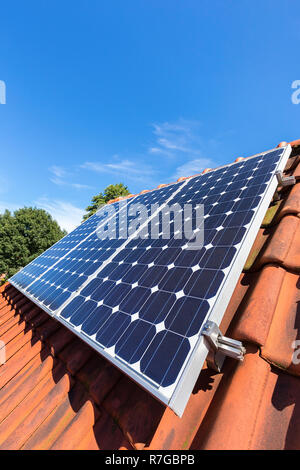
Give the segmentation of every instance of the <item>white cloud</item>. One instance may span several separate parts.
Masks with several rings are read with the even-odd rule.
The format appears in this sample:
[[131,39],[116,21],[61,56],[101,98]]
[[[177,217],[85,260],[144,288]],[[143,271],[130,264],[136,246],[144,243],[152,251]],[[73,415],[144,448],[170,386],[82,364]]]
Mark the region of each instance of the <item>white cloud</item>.
[[84,189],[92,189],[94,188],[89,185],[83,184],[70,182],[65,179],[72,175],[72,173],[68,173],[64,168],[57,166],[53,165],[55,166],[50,167],[49,170],[54,176],[50,177],[50,181],[56,185],[61,186],[65,186],[74,188],[79,190]]
[[149,153],[153,154],[157,154],[164,155],[171,158],[172,154],[171,152],[166,150],[159,147],[151,147],[148,149]]
[[174,136],[171,136],[171,138],[160,138],[159,137],[158,142],[161,146],[162,147],[171,150],[176,150],[180,151],[185,152],[189,151],[189,149],[183,145],[179,143],[179,140],[183,140],[182,138],[178,138],[178,135],[175,140]]
[[[63,201],[59,200],[51,200],[45,197],[43,197],[31,203],[26,205],[27,207],[31,206],[31,207],[35,206],[41,209],[43,209],[50,213],[54,220],[56,220],[62,229],[64,229],[70,232],[80,224],[85,213],[85,211],[79,208],[68,202]],[[12,212],[19,209],[25,205],[23,204],[7,203],[3,201],[0,201],[0,213],[4,213],[6,209]]]
[[13,212],[21,207],[21,206],[14,203],[9,203],[2,201],[0,201],[0,213],[4,213],[6,209],[12,212]]
[[70,186],[74,187],[76,189],[93,189],[93,187],[92,186],[78,183],[70,183]]
[[64,168],[59,166],[54,165],[49,168],[49,171],[54,174],[57,178],[61,178],[65,176],[67,174]]
[[200,123],[196,121],[179,120],[177,123],[164,122],[159,124],[156,123],[152,124],[154,133],[156,140],[154,145],[152,145],[148,148],[148,152],[154,154],[160,154],[169,157],[176,157],[181,153],[199,154],[199,145],[198,138],[195,132],[196,128],[199,127]]
[[177,168],[175,173],[173,177],[175,179],[177,179],[182,176],[191,176],[201,172],[206,168],[213,168],[216,166],[215,164],[211,159],[207,158],[199,158],[197,159],[191,160],[178,167]]
[[112,163],[90,162],[88,161],[81,165],[81,168],[90,170],[99,173],[104,173],[111,174],[117,177],[124,178],[137,182],[150,182],[155,173],[154,169],[150,165],[144,164],[136,160],[123,159]]
[[35,201],[35,205],[39,208],[43,209],[50,213],[53,218],[57,221],[61,228],[65,229],[69,232],[78,226],[81,222],[85,211],[79,208],[68,202],[63,201],[59,200],[51,200],[45,197],[39,199]]

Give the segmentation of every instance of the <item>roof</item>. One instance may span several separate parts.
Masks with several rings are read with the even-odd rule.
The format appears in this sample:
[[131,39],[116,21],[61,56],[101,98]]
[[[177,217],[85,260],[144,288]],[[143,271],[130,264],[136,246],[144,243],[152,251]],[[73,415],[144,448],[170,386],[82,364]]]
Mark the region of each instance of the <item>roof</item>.
[[299,280],[300,262],[300,140],[292,143],[293,149],[285,170],[286,175],[295,174],[297,185],[280,189],[278,200],[271,203],[223,319],[220,327],[223,333],[243,341],[247,352],[242,363],[227,358],[222,373],[216,373],[204,365],[182,418],[178,418],[171,410],[160,403],[69,331],[8,284],[0,287],[0,339],[5,343],[7,360],[0,368],[0,449],[224,449],[300,449],[300,364],[292,364],[293,342],[300,339],[299,307],[300,303],[300,284]]

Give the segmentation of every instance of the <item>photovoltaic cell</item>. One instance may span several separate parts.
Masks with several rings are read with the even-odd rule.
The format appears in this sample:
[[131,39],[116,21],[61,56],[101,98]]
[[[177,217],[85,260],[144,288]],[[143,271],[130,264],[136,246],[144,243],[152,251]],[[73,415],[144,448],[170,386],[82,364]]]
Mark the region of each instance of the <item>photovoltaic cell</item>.
[[[146,206],[149,218],[146,225],[149,234],[154,218],[160,238],[138,237],[143,231],[141,225],[128,239],[98,239],[96,228],[105,226],[107,215],[105,207],[14,276],[10,282],[45,310],[51,314],[165,403],[181,415],[207,354],[207,348],[201,335],[203,325],[207,319],[220,322],[268,205],[277,186],[275,171],[283,169],[291,148],[280,148],[215,170],[138,196],[128,202]],[[176,217],[191,218],[191,237],[195,231],[203,230],[204,246],[196,250],[189,249],[187,237],[179,239],[176,232]],[[170,212],[169,237],[163,239],[162,213],[167,202],[168,208],[175,204],[193,204],[192,214]],[[116,214],[118,234],[128,226],[133,217],[121,208]],[[204,217],[199,226],[195,209],[204,204]],[[157,217],[150,215],[151,204],[158,204]]]

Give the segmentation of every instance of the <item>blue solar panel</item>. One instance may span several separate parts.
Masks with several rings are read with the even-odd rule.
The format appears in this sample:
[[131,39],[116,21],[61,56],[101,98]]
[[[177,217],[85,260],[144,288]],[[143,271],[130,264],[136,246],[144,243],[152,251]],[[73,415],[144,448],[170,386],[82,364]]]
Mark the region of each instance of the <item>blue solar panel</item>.
[[[290,148],[274,150],[178,183],[137,196],[128,204],[139,203],[147,208],[148,220],[127,238],[98,239],[96,228],[106,225],[105,207],[9,280],[26,295],[72,330],[165,403],[181,414],[207,354],[207,348],[202,340],[201,331],[205,321],[212,318],[219,324],[268,205],[277,186],[275,171],[283,169],[290,152]],[[174,204],[191,204],[194,210],[186,216],[184,210],[181,215],[186,223],[190,218],[191,237],[195,229],[203,231],[203,246],[197,249],[190,249],[187,238],[177,238],[176,213],[170,212],[169,236],[164,238],[162,215],[166,202],[169,208]],[[132,219],[125,209],[117,211],[117,234],[127,228]],[[139,238],[137,234],[150,233],[154,219],[160,238]],[[204,217],[199,225],[196,208],[204,204]],[[159,204],[156,213],[150,215],[151,204]]]

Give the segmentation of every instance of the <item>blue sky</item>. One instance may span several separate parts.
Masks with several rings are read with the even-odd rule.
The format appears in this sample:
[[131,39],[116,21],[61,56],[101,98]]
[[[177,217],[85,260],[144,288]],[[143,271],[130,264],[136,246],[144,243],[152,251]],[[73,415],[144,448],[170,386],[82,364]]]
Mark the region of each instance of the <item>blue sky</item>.
[[134,193],[200,170],[233,161],[237,156],[247,156],[274,147],[281,141],[299,138],[300,105],[291,104],[292,82],[299,79],[300,5],[298,1],[256,0],[248,1],[180,0],[42,1],[11,1],[1,5],[0,54],[0,79],[6,82],[6,105],[0,104],[0,211],[31,205],[47,209],[68,231],[80,222],[84,210],[93,195],[103,190],[108,184],[122,182]]

